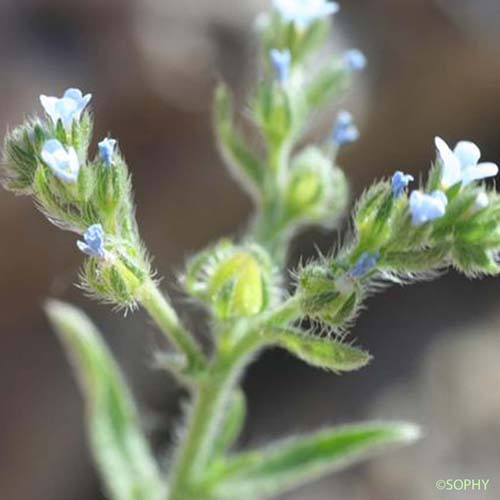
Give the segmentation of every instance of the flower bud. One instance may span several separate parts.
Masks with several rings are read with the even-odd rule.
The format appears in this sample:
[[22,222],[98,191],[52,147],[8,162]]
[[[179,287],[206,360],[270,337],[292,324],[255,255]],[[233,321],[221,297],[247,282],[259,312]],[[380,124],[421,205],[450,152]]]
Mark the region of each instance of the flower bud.
[[188,270],[185,280],[186,289],[190,293],[210,304],[217,317],[224,319],[253,316],[263,311],[269,304],[273,295],[271,290],[272,276],[270,260],[267,254],[259,247],[253,245],[238,247],[227,241],[223,241],[214,248],[207,251],[194,258],[188,266]]
[[342,326],[355,315],[361,296],[362,290],[358,280],[341,271],[335,273],[322,266],[312,265],[302,270],[299,277],[299,292],[301,299],[301,307],[304,314],[333,326]]
[[36,170],[40,160],[39,156],[42,146],[48,137],[39,120],[31,120],[16,128],[8,134],[5,140],[2,175],[2,180],[4,185],[7,189],[20,194],[31,194]]
[[343,210],[347,204],[348,194],[348,186],[344,175],[341,170],[332,166],[330,160],[321,153],[317,148],[309,147],[298,155],[293,162],[285,198],[286,218],[305,223],[316,223],[328,226]]

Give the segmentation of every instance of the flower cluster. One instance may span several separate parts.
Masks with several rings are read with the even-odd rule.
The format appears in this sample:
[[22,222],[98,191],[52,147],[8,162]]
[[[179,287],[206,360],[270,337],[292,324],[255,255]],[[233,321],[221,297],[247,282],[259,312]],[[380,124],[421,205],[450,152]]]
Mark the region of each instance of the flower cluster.
[[37,204],[52,222],[61,227],[83,235],[83,240],[77,242],[78,248],[91,258],[85,265],[82,275],[83,283],[90,293],[120,305],[130,305],[134,304],[133,290],[150,275],[149,261],[138,236],[135,220],[129,175],[125,162],[116,151],[116,140],[108,137],[98,143],[98,153],[92,161],[88,155],[92,124],[87,108],[92,96],[72,87],[64,92],[63,97],[40,96],[40,102],[47,116],[46,120],[34,119],[17,128],[6,138],[3,184],[13,191],[33,195]]

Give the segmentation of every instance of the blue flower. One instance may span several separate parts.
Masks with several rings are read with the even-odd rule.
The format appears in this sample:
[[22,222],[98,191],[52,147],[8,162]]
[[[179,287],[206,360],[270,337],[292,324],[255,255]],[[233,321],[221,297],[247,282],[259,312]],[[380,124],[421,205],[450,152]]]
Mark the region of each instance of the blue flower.
[[99,152],[102,159],[107,166],[110,167],[113,165],[113,159],[114,151],[116,144],[117,140],[110,138],[106,138],[98,143]]
[[89,94],[83,96],[81,91],[75,88],[71,88],[66,90],[62,98],[41,95],[40,98],[41,105],[52,120],[56,126],[60,119],[66,130],[70,128],[74,120],[79,120],[82,112],[89,102],[92,96]]
[[270,52],[270,57],[276,76],[277,80],[282,84],[286,83],[289,79],[291,62],[291,54],[289,50],[279,51],[281,50],[273,49]]
[[358,139],[360,134],[358,129],[354,123],[351,113],[345,111],[341,111],[338,115],[332,134],[332,142],[338,146],[354,142]]
[[481,191],[477,196],[474,205],[475,210],[480,210],[489,206],[489,199],[487,194],[485,191]]
[[357,261],[352,267],[349,272],[350,276],[357,278],[361,277],[371,270],[376,267],[378,259],[380,255],[378,251],[374,252],[365,252],[359,257]]
[[97,258],[104,258],[106,253],[104,247],[104,232],[101,224],[94,224],[87,229],[84,233],[83,236],[84,241],[77,240],[77,248],[84,253],[89,256]]
[[350,72],[360,71],[365,68],[367,61],[366,57],[360,50],[356,49],[351,49],[344,52],[343,57],[343,63],[345,68]]
[[435,143],[437,150],[438,159],[441,163],[442,173],[441,181],[444,188],[448,188],[460,182],[465,185],[475,181],[498,175],[498,166],[493,163],[478,163],[481,156],[480,150],[474,143],[467,141],[462,141],[457,144],[453,151],[449,147],[444,140],[436,136]]
[[404,173],[400,171],[396,171],[392,178],[391,183],[392,190],[394,198],[398,198],[412,181],[414,180],[413,176]]
[[412,218],[412,225],[419,226],[425,223],[439,218],[445,215],[448,201],[446,195],[440,191],[435,191],[430,194],[423,193],[419,191],[412,191],[409,202],[410,213]]
[[65,148],[62,143],[55,139],[51,139],[44,143],[41,153],[41,158],[51,170],[55,176],[65,182],[73,183],[77,181],[80,167],[79,161],[75,149],[72,147]]
[[294,22],[299,28],[303,29],[316,20],[336,13],[339,9],[339,5],[335,2],[330,2],[326,0],[273,0],[274,7],[287,22]]

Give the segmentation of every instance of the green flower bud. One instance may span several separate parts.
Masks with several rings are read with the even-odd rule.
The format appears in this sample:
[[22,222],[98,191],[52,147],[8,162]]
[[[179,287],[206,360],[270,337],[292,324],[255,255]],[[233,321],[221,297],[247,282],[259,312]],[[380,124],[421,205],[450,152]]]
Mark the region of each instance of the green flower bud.
[[189,264],[185,281],[185,285],[188,292],[210,304],[216,316],[222,319],[249,317],[260,313],[268,306],[272,299],[272,275],[270,259],[266,253],[260,247],[253,245],[238,247],[227,241],[223,241],[214,248],[207,251],[194,258]]
[[145,255],[141,248],[138,253],[137,249],[122,244],[120,246],[111,239],[106,246],[106,258],[87,258],[80,274],[81,286],[87,291],[89,295],[106,302],[114,304],[121,308],[135,308],[139,288],[150,278],[151,272]]
[[370,187],[362,196],[356,208],[354,219],[359,242],[360,249],[374,249],[379,248],[388,242],[392,235],[393,221],[395,214],[400,212],[396,209],[404,204],[404,200],[394,200],[389,182],[380,182]]
[[330,161],[318,148],[310,147],[300,153],[294,160],[292,164],[288,186],[285,197],[285,209],[287,219],[294,220],[303,223],[315,223],[328,226],[339,216],[346,207],[348,199],[348,185],[345,176],[341,170],[332,166]]
[[5,188],[19,194],[31,194],[35,173],[40,162],[39,155],[43,144],[48,137],[47,132],[43,129],[42,124],[38,119],[33,119],[18,127],[8,134],[5,140],[4,150],[2,178],[3,184]]
[[269,143],[277,145],[282,143],[290,134],[293,128],[293,113],[290,99],[288,93],[282,88],[274,82],[270,83],[262,83],[258,91],[254,108],[254,118],[266,136]]
[[343,326],[348,321],[355,316],[362,296],[362,289],[359,281],[349,275],[346,271],[339,269],[334,272],[320,265],[311,265],[302,270],[299,276],[299,287],[298,292],[301,299],[301,308],[304,315],[317,319],[332,326]]

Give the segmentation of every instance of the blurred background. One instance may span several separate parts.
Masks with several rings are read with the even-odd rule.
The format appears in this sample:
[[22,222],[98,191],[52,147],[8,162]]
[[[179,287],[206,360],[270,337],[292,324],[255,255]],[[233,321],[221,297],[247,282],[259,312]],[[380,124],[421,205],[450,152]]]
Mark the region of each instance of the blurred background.
[[[203,326],[191,315],[173,280],[187,257],[222,235],[242,231],[252,205],[226,173],[215,149],[210,124],[210,100],[215,81],[223,77],[241,97],[251,85],[255,67],[254,17],[269,5],[266,0],[1,0],[0,11],[0,129],[4,132],[33,111],[40,113],[38,94],[60,95],[66,87],[76,86],[93,93],[97,139],[110,132],[117,138],[133,172],[140,228],[158,267],[192,327],[203,337]],[[400,450],[287,495],[282,500],[430,500],[450,497],[500,499],[500,281],[492,279],[473,282],[452,273],[435,283],[424,283],[403,289],[394,287],[372,299],[352,332],[376,357],[370,368],[340,378],[308,367],[278,349],[267,353],[251,367],[244,382],[249,398],[249,420],[240,444],[245,446],[334,423],[378,417],[411,420],[423,424],[427,437],[415,447]],[[140,312],[125,318],[83,298],[73,285],[82,257],[75,247],[75,236],[59,231],[44,220],[27,198],[16,198],[3,191],[0,195],[0,494],[1,500],[98,500],[104,498],[86,449],[79,394],[61,349],[42,314],[43,300],[50,295],[79,304],[100,324],[144,409],[145,425],[159,452],[171,442],[172,425],[177,421],[183,393],[167,375],[149,370],[150,353],[155,342],[155,329]],[[487,160],[500,161],[500,2],[496,0],[340,0],[342,11],[335,17],[331,51],[357,46],[367,54],[370,64],[341,105],[353,111],[363,133],[360,141],[341,152],[340,164],[346,169],[356,195],[373,179],[400,169],[418,175],[426,171],[434,155],[433,137],[438,134],[453,143],[464,137],[479,143]],[[488,492],[444,493],[435,489],[435,481],[448,478],[490,479]],[[325,251],[335,243],[335,235],[311,231],[293,243],[291,264],[301,255],[312,256],[314,241]],[[328,134],[334,110],[326,110],[310,130],[312,139]]]

